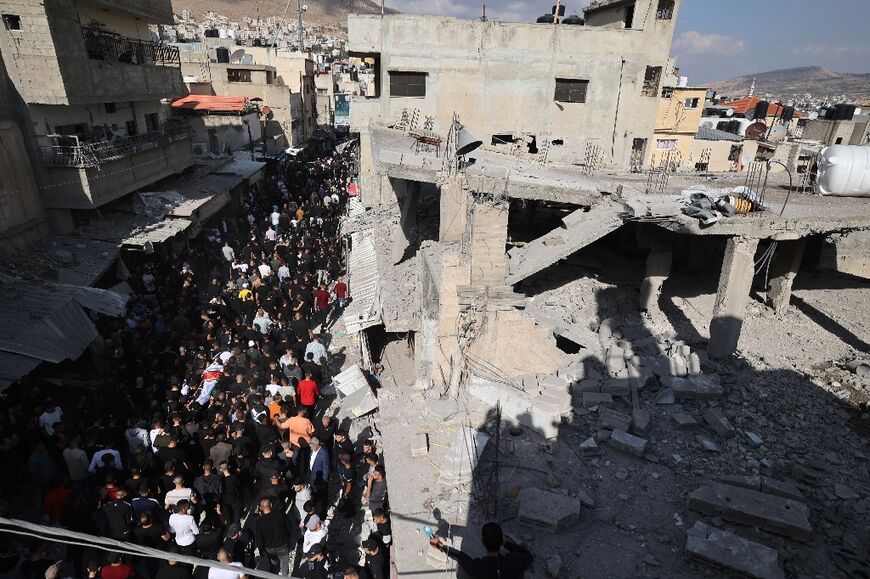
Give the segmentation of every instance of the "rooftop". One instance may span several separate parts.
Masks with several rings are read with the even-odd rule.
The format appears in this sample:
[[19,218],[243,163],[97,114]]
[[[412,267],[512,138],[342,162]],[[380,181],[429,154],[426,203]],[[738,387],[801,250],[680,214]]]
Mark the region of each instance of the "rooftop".
[[[749,96],[721,104],[724,106],[733,109],[735,114],[744,114],[749,111],[754,110],[758,104],[765,99],[755,96]],[[777,117],[782,115],[783,109],[782,105],[774,103],[769,103],[769,107],[767,117]],[[805,116],[805,112],[795,111],[794,116],[798,118]]]
[[191,94],[173,101],[171,107],[176,110],[185,110],[206,112],[227,113],[242,113],[247,112],[252,109],[251,101],[251,97],[221,96],[205,95],[195,95]]

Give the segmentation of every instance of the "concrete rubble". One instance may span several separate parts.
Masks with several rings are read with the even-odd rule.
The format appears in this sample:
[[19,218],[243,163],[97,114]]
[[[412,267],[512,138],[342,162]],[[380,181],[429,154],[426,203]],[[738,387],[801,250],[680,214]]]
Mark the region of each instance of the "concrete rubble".
[[519,493],[519,503],[518,520],[522,523],[529,526],[551,530],[560,530],[580,519],[582,504],[579,500],[552,491],[536,488],[526,488]]
[[785,575],[779,564],[779,557],[776,550],[743,538],[735,534],[712,527],[699,521],[687,532],[686,551],[690,556],[754,579],[784,579]]

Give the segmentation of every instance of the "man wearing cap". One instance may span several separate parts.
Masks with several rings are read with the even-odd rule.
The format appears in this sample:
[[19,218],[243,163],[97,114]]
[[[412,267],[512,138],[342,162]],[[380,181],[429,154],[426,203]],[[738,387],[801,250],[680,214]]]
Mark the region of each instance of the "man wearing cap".
[[330,575],[326,568],[326,560],[323,547],[319,544],[314,544],[306,554],[306,560],[299,568],[297,572],[304,579],[329,579]]
[[306,529],[303,542],[303,553],[308,553],[314,544],[324,544],[326,540],[328,532],[328,528],[325,521],[322,521],[320,517],[315,514],[310,517],[306,525]]

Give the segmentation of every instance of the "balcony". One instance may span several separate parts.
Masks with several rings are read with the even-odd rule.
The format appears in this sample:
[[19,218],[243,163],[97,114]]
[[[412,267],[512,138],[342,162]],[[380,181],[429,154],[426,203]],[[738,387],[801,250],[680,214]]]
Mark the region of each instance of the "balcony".
[[113,63],[121,63],[137,65],[156,65],[180,67],[180,56],[178,48],[160,43],[125,37],[100,29],[84,27],[82,33],[88,58]]
[[162,126],[159,130],[135,136],[91,142],[86,135],[46,135],[52,141],[52,145],[39,147],[44,165],[52,167],[76,167],[81,168],[94,167],[138,153],[164,147],[174,142],[191,138],[193,133],[188,123],[175,122]]

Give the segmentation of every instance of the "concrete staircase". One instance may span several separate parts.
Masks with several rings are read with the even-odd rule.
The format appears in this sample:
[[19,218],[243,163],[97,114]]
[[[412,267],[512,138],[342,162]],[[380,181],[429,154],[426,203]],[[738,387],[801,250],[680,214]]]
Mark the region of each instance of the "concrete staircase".
[[550,266],[617,229],[624,223],[620,215],[625,213],[625,207],[618,204],[604,204],[594,207],[588,211],[581,209],[570,214],[563,219],[564,226],[556,229],[522,247],[514,248],[508,252],[509,261],[506,285],[513,285]]

